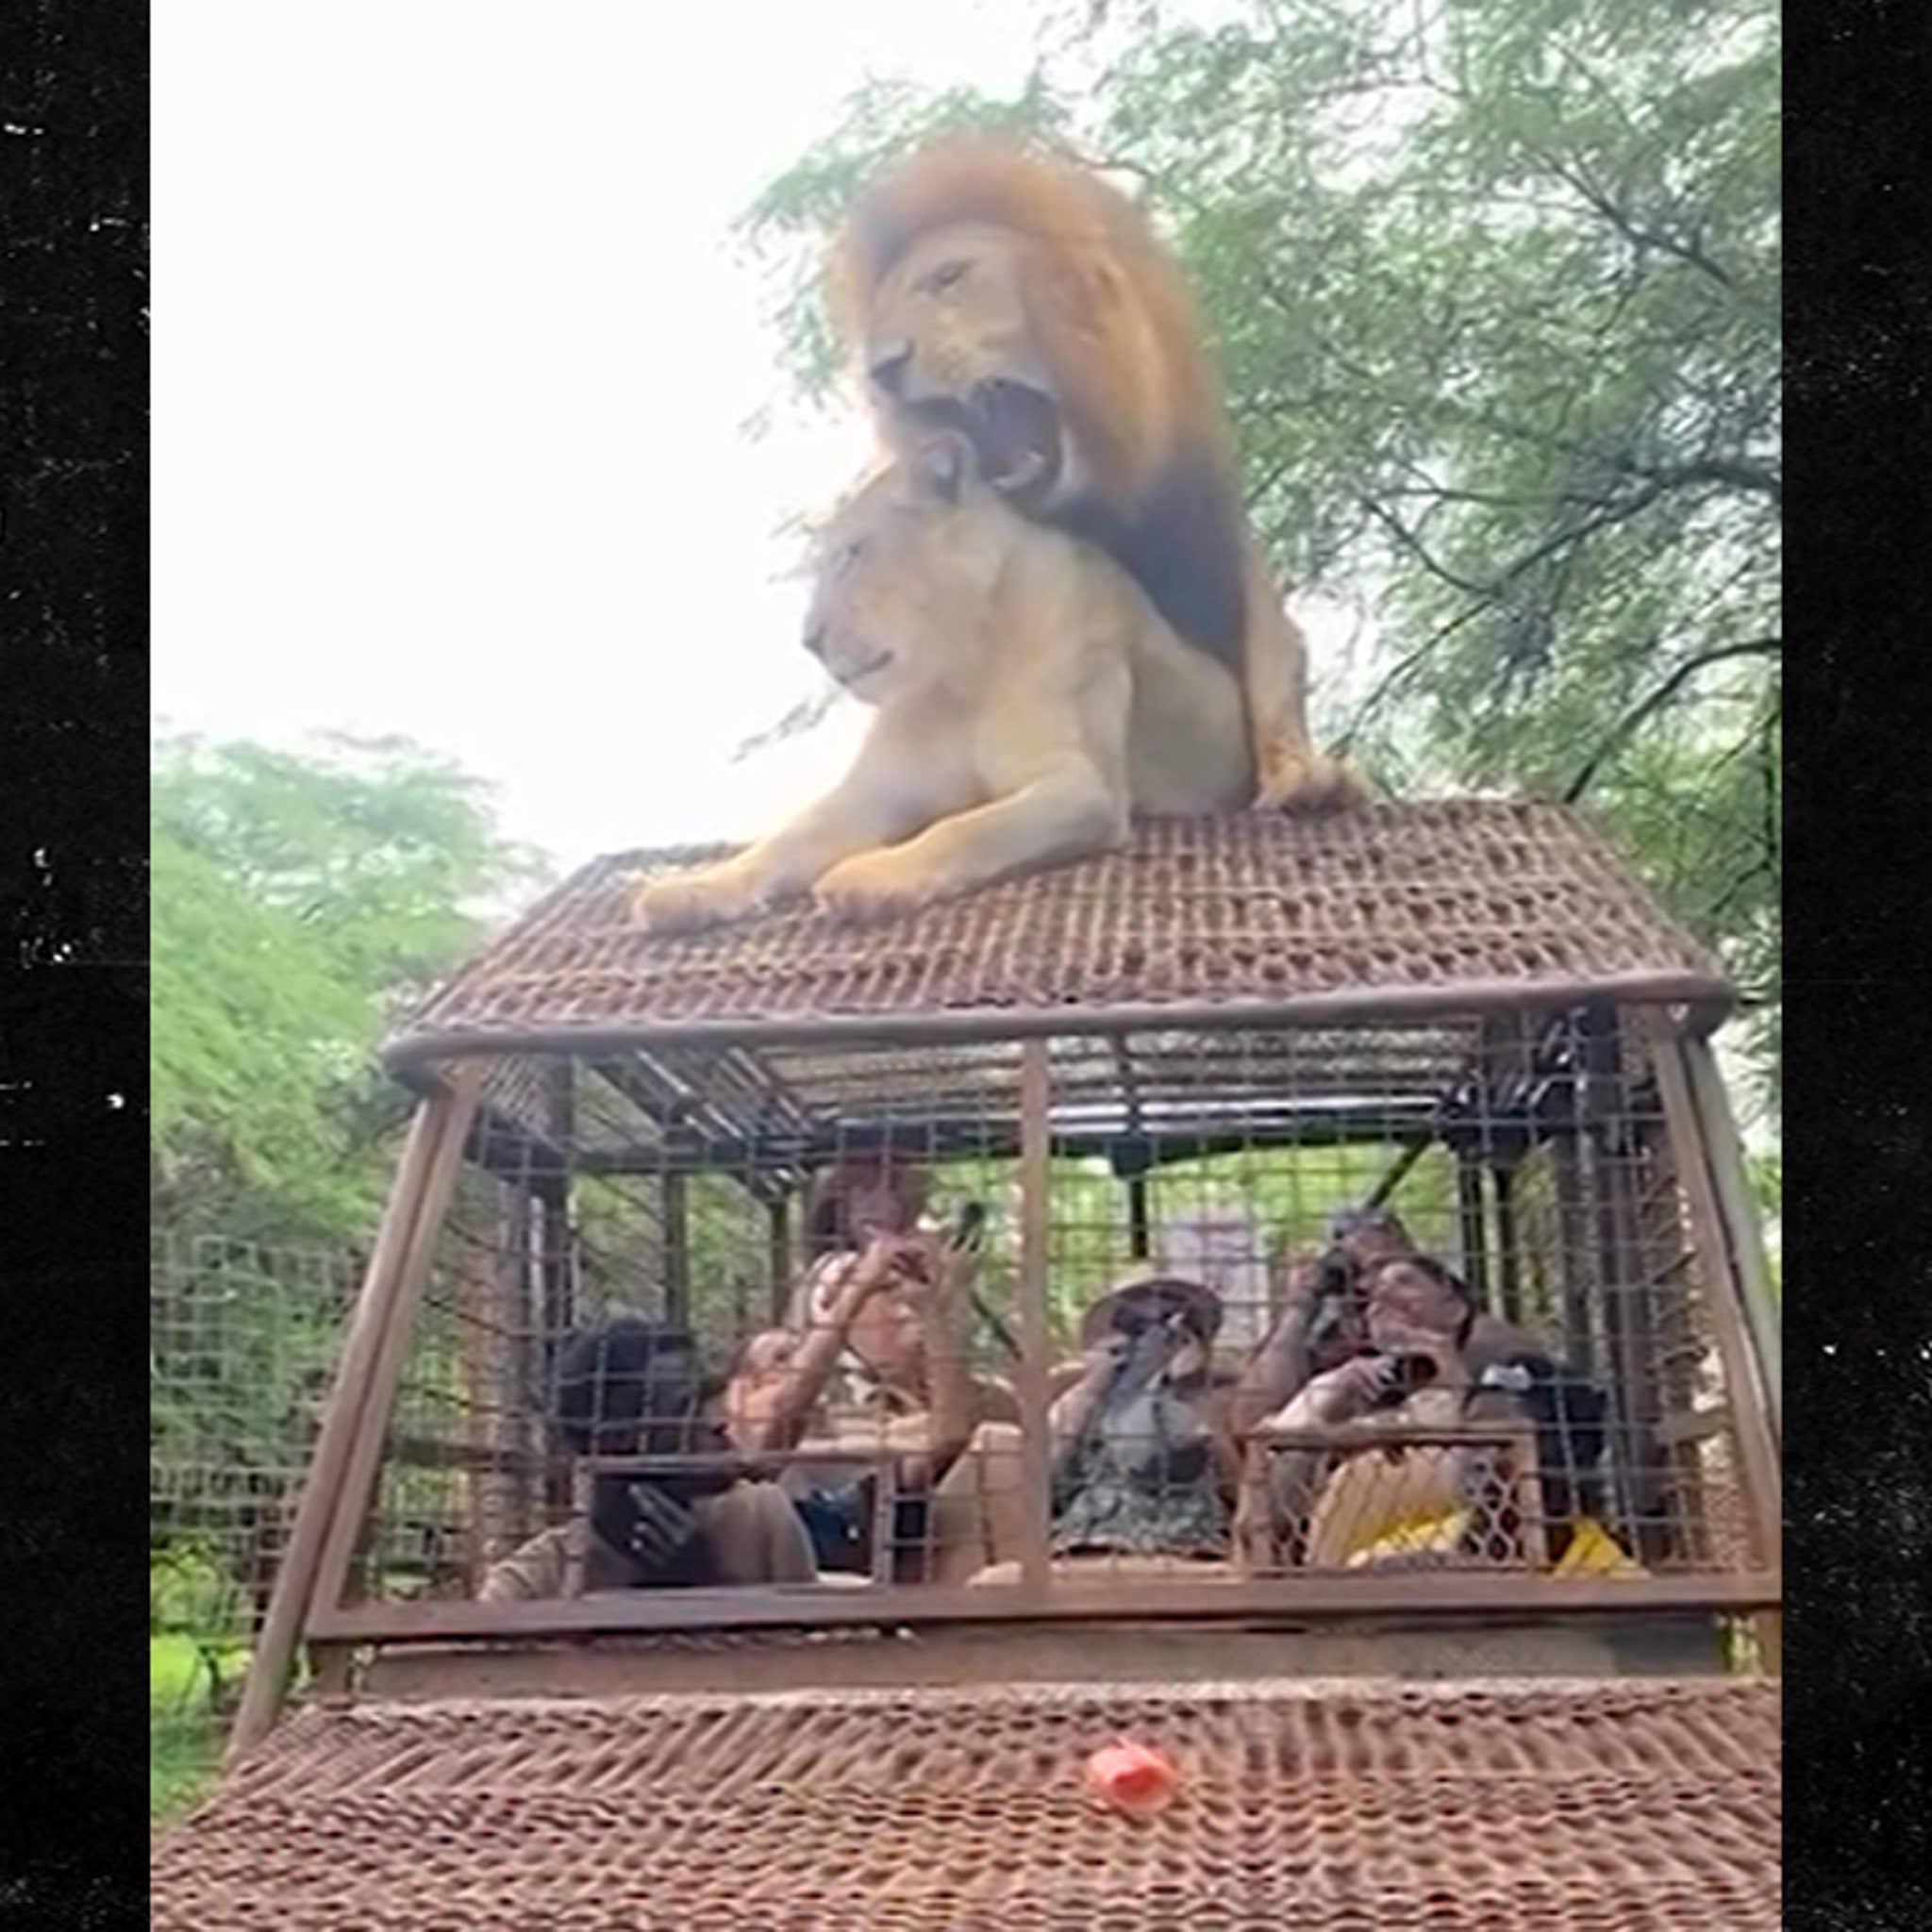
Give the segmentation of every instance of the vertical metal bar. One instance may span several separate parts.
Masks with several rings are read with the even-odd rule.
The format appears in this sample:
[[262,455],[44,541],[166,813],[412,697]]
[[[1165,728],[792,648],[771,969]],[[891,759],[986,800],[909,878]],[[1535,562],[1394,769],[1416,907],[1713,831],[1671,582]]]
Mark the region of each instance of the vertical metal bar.
[[1638,1435],[1626,1274],[1620,1252],[1615,1141],[1623,1111],[1617,1015],[1610,1007],[1591,1002],[1582,1017],[1586,1177],[1591,1217],[1597,1283],[1610,1365],[1610,1391],[1613,1416],[1611,1474],[1616,1513],[1625,1533],[1635,1539],[1640,1517],[1639,1474],[1643,1457]]
[[1129,1229],[1129,1255],[1134,1261],[1146,1261],[1151,1252],[1151,1241],[1148,1186],[1145,1174],[1135,1174],[1126,1182]]
[[566,1525],[566,1544],[562,1595],[569,1600],[582,1597],[585,1588],[590,1538],[593,1532],[593,1509],[597,1474],[580,1463],[573,1463],[571,1473],[572,1510]]
[[1705,1041],[1685,1040],[1679,1045],[1708,1161],[1732,1259],[1738,1274],[1741,1301],[1761,1373],[1769,1420],[1781,1443],[1781,1324],[1769,1276],[1762,1227],[1745,1169],[1743,1147],[1713,1055]]
[[1504,1320],[1519,1326],[1523,1320],[1523,1258],[1521,1251],[1521,1233],[1515,1201],[1515,1169],[1510,1165],[1499,1161],[1491,1171],[1494,1200],[1500,1310]]
[[789,1307],[792,1267],[791,1235],[790,1195],[779,1195],[768,1204],[769,1278],[768,1320],[774,1324],[783,1324]]
[[1032,1038],[1024,1043],[1020,1079],[1020,1126],[1021,1247],[1018,1290],[1018,1311],[1022,1353],[1015,1378],[1022,1427],[1021,1487],[1025,1521],[1020,1558],[1021,1588],[1043,1595],[1049,1586],[1050,1447],[1048,1438],[1048,1354],[1047,1289],[1051,1223],[1050,1060],[1048,1041]]
[[667,1320],[679,1324],[688,1324],[691,1319],[690,1239],[688,1180],[683,1172],[666,1172],[659,1182],[663,1230],[664,1273],[662,1311]]
[[1586,1223],[1578,1140],[1580,1125],[1577,1090],[1573,1078],[1568,1088],[1568,1113],[1547,1146],[1557,1217],[1562,1330],[1565,1356],[1585,1374],[1594,1376],[1597,1355],[1596,1339],[1591,1315],[1591,1271],[1586,1244]]
[[375,1491],[384,1443],[463,1153],[467,1127],[475,1113],[481,1070],[473,1065],[458,1068],[452,1076],[448,1118],[424,1175],[421,1199],[372,1369],[366,1399],[357,1418],[315,1582],[315,1600],[335,1608],[344,1598],[357,1543]]
[[1699,1254],[1701,1278],[1729,1395],[1731,1423],[1745,1490],[1753,1561],[1768,1567],[1777,1560],[1782,1517],[1781,1481],[1776,1442],[1770,1426],[1770,1399],[1743,1314],[1740,1285],[1704,1147],[1702,1124],[1677,1041],[1661,1023],[1653,1029],[1658,1088],[1677,1174],[1684,1186]]
[[1490,1307],[1489,1274],[1481,1166],[1474,1153],[1457,1150],[1456,1172],[1463,1275],[1481,1305]]
[[[570,1252],[570,1197],[568,1177],[560,1174],[541,1176],[532,1190],[537,1226],[537,1346],[533,1352],[539,1377],[532,1391],[537,1414],[548,1416],[554,1403],[557,1361],[565,1338],[575,1324],[575,1292]],[[551,1466],[544,1476],[543,1498],[545,1515],[553,1515],[570,1507],[569,1475]]]
[[[507,1331],[499,1357],[501,1378],[496,1396],[503,1421],[500,1438],[514,1458],[512,1472],[505,1479],[506,1517],[499,1529],[503,1545],[513,1547],[531,1532],[535,1487],[529,1457],[541,1447],[531,1429],[531,1419],[541,1410],[535,1395],[542,1384],[535,1348],[538,1302],[534,1205],[526,1171],[509,1187],[504,1236],[505,1250],[499,1260]],[[488,1554],[491,1561],[503,1551],[494,1547]]]
[[388,1323],[433,1155],[450,1128],[451,1097],[441,1090],[419,1107],[410,1124],[393,1183],[358,1297],[302,1490],[289,1542],[279,1566],[226,1747],[226,1761],[232,1765],[265,1735],[282,1706],[325,1539],[340,1494],[341,1477],[369,1389],[380,1340]]

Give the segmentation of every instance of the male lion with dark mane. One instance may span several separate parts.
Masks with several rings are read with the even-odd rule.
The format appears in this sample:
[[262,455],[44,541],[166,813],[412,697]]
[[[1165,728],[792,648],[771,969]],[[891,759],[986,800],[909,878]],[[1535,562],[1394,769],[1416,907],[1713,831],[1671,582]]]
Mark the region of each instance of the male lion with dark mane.
[[1126,572],[1103,551],[1051,525],[1028,521],[985,483],[966,439],[937,435],[858,490],[822,532],[806,641],[841,684],[878,712],[849,774],[828,795],[774,836],[716,865],[643,883],[635,908],[649,929],[673,932],[738,918],[808,891],[824,908],[854,919],[908,910],[1015,874],[1108,848],[1125,837],[1130,812],[1200,813],[1239,808],[1255,789],[1241,689],[1229,670],[1178,639]]
[[1093,541],[1119,560],[1183,640],[1236,675],[1244,692],[1259,804],[1310,809],[1356,801],[1362,790],[1346,766],[1314,748],[1307,728],[1305,646],[1243,513],[1231,425],[1196,311],[1177,264],[1136,206],[1092,173],[978,134],[935,140],[860,195],[831,260],[834,321],[860,359],[887,446],[903,450],[944,425],[972,440],[988,481],[1027,515]]

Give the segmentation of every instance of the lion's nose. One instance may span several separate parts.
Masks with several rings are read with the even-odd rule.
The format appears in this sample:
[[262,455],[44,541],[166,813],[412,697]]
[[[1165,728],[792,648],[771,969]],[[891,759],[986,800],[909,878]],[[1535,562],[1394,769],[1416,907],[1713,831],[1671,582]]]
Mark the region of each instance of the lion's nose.
[[805,649],[821,661],[824,661],[826,643],[826,626],[820,622],[808,625],[804,638]]
[[888,396],[898,397],[902,392],[904,382],[911,361],[911,351],[908,344],[895,343],[887,346],[874,354],[870,362],[869,375],[873,383]]

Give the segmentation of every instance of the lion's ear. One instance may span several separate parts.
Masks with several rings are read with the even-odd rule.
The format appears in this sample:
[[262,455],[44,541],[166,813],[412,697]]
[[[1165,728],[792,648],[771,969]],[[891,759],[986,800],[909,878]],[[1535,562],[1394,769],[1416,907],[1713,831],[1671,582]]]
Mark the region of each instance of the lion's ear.
[[946,503],[957,503],[971,478],[972,450],[964,438],[951,436],[929,439],[917,454],[917,469],[919,479],[925,491]]

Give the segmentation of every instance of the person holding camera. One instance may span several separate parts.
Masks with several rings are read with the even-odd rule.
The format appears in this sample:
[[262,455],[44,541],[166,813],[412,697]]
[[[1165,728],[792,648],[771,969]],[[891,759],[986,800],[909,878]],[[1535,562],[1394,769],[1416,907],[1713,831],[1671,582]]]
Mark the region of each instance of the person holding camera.
[[[1260,1426],[1332,1426],[1373,1414],[1409,1424],[1520,1417],[1534,1424],[1549,1556],[1560,1563],[1579,1538],[1595,1568],[1627,1567],[1627,1559],[1598,1520],[1608,1402],[1588,1378],[1509,1324],[1479,1310],[1467,1285],[1439,1261],[1420,1253],[1396,1216],[1370,1208],[1337,1214],[1324,1254],[1292,1267],[1282,1318],[1241,1378],[1231,1406],[1232,1425],[1241,1441]],[[1472,1457],[1419,1445],[1403,1453],[1401,1481],[1375,1463],[1307,1449],[1283,1450],[1269,1458],[1269,1480],[1260,1492],[1242,1492],[1236,1536],[1257,1565],[1379,1560],[1389,1552],[1441,1556],[1467,1528]]]
[[983,1214],[971,1206],[943,1229],[922,1223],[904,1228],[864,1218],[854,1221],[848,1237],[863,1245],[830,1249],[812,1263],[800,1284],[789,1325],[754,1334],[739,1351],[726,1389],[725,1411],[734,1444],[751,1456],[801,1448],[856,1452],[850,1464],[821,1457],[788,1468],[780,1479],[810,1538],[820,1573],[835,1575],[872,1572],[880,1475],[875,1452],[892,1452],[891,1567],[903,1581],[924,1580],[941,1561],[930,1503],[978,1426],[1018,1414],[1009,1391],[972,1372],[969,1352],[971,1297]]
[[[602,1471],[592,1479],[589,1515],[541,1532],[488,1569],[477,1596],[484,1602],[552,1598],[564,1595],[573,1559],[581,1557],[584,1591],[811,1581],[815,1574],[810,1541],[785,1494],[775,1483],[735,1473],[727,1467],[634,1476]],[[694,1336],[682,1326],[637,1315],[616,1315],[574,1336],[558,1356],[557,1428],[563,1444],[575,1456],[728,1455],[731,1446],[717,1409],[720,1390],[703,1374]]]

